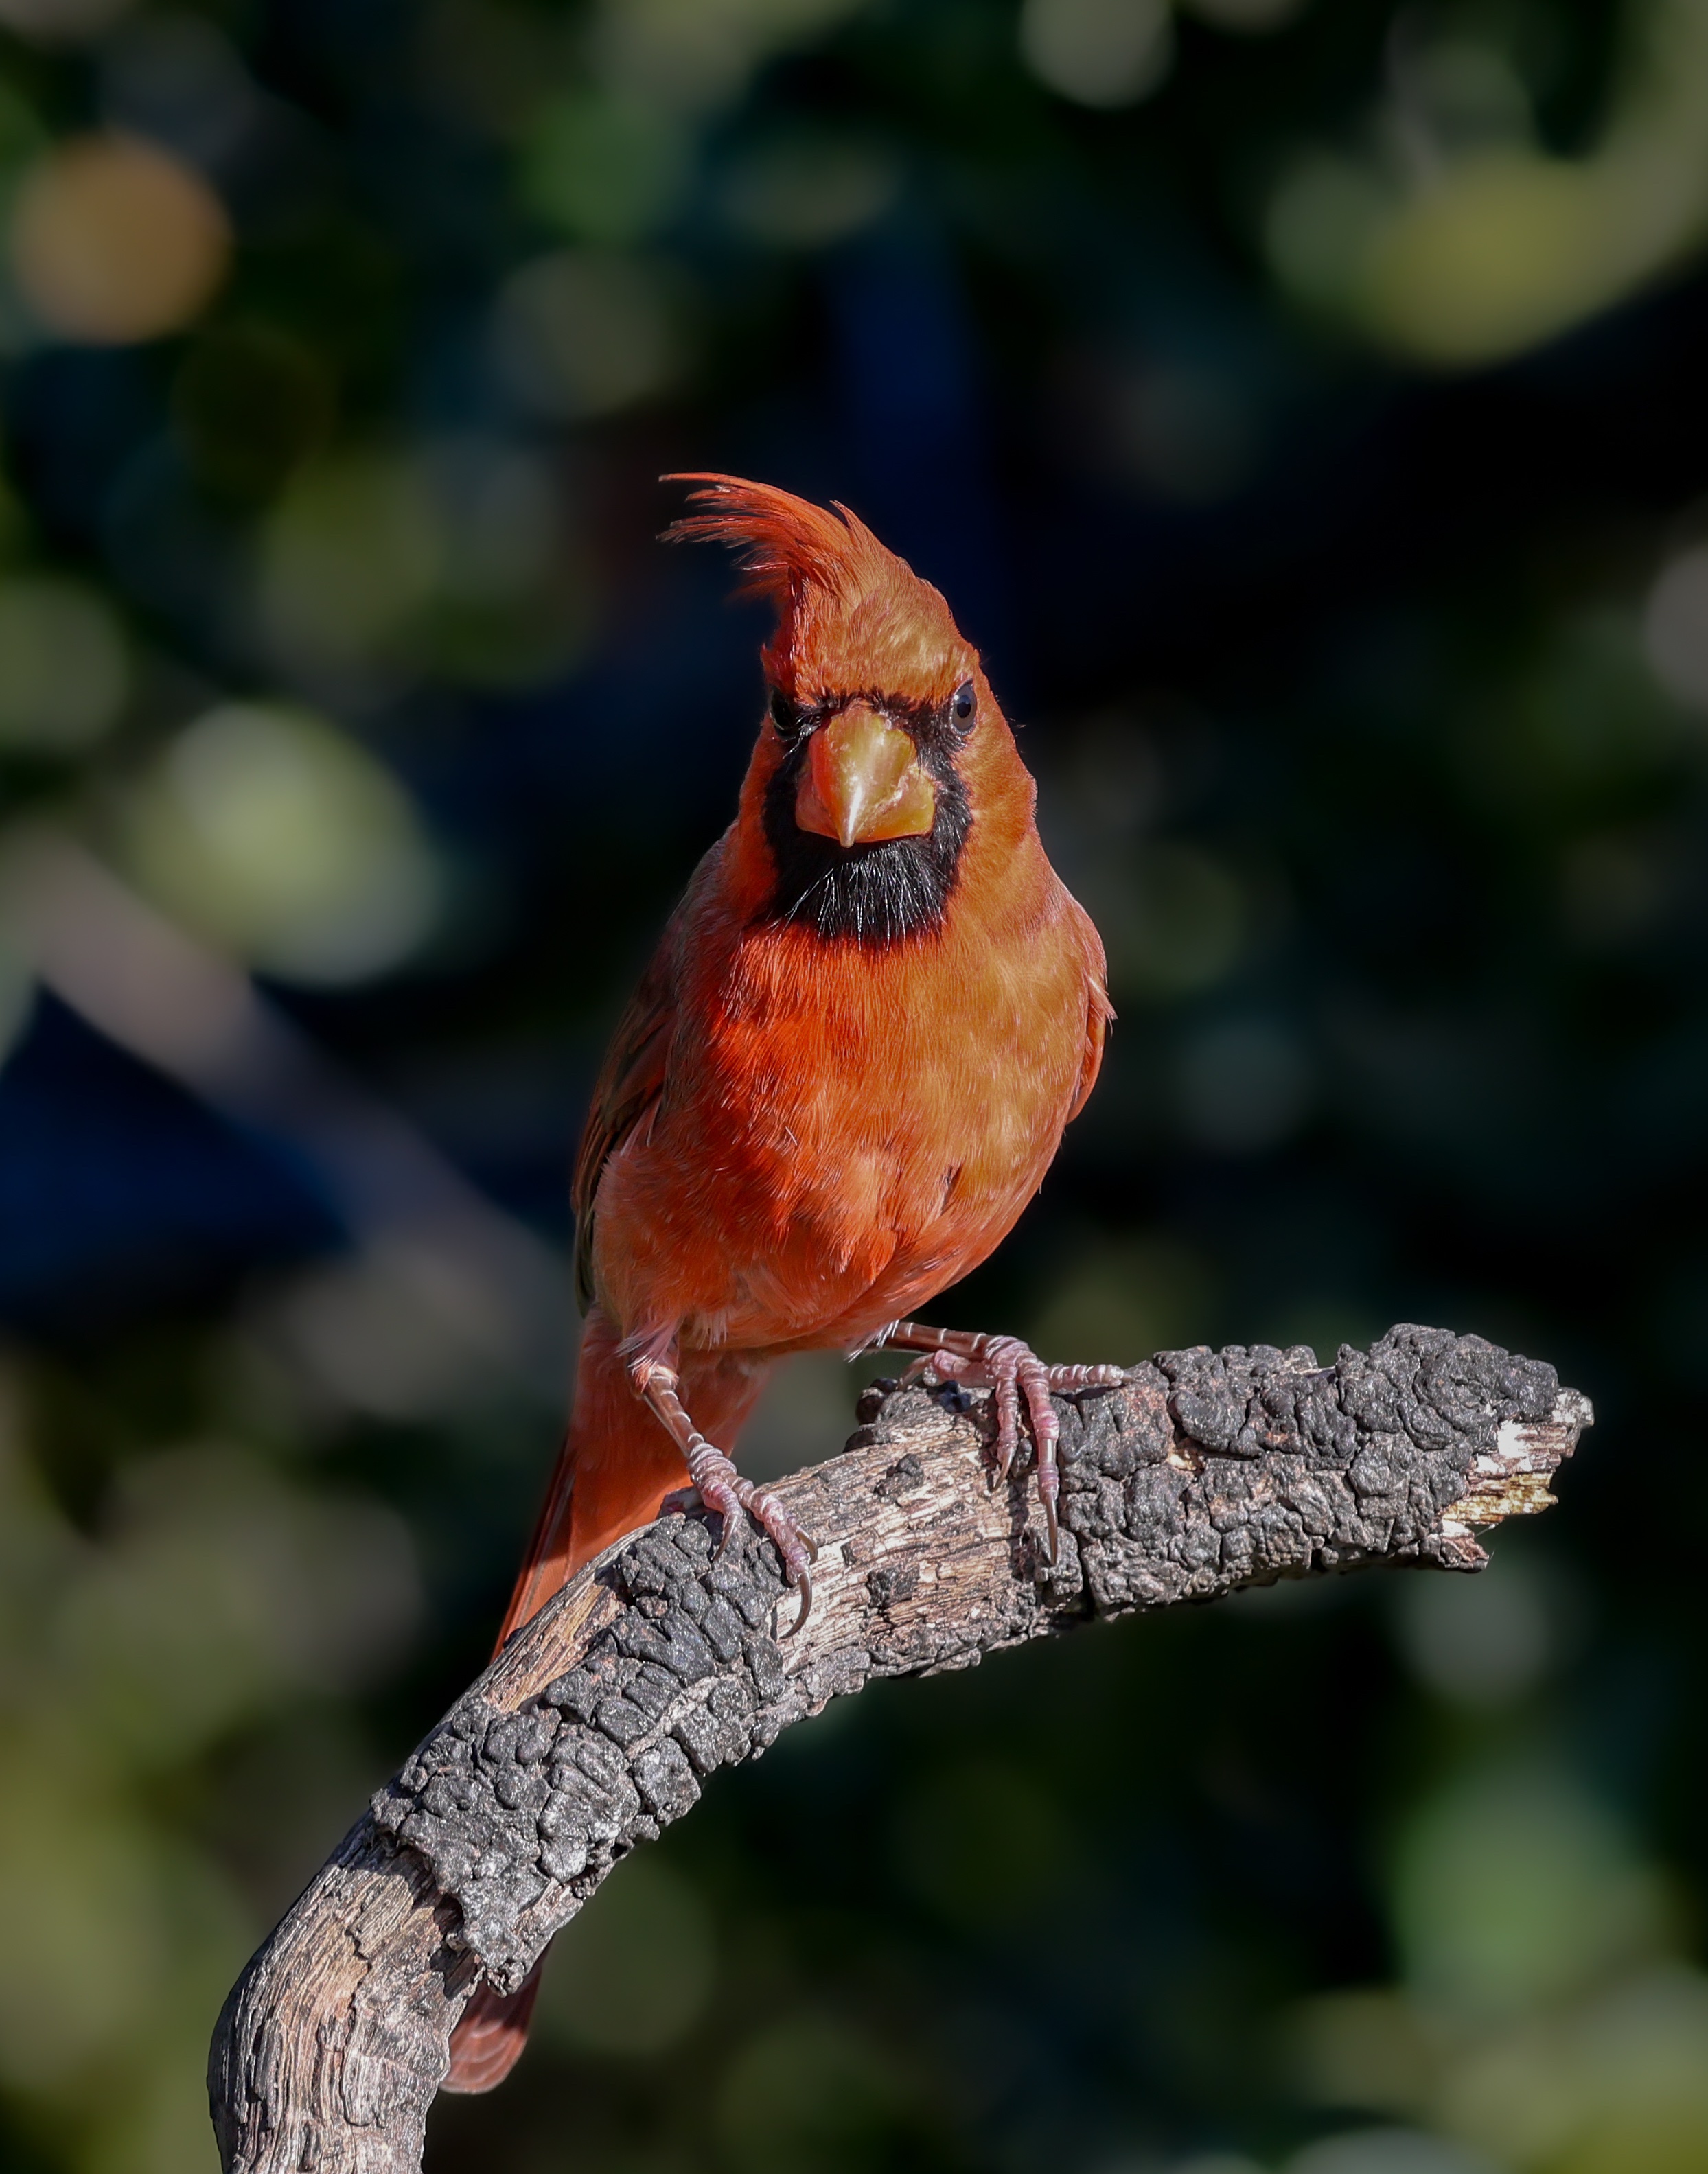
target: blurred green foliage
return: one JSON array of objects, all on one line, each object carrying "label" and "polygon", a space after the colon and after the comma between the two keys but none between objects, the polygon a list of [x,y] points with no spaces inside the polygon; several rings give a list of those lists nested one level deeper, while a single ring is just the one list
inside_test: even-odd
[{"label": "blurred green foliage", "polygon": [[[947,592],[1028,735],[1051,850],[1105,932],[1121,1023],[1099,1092],[1022,1231],[944,1311],[1086,1359],[1203,1340],[1359,1341],[1404,1317],[1478,1330],[1554,1361],[1601,1410],[1558,1512],[1500,1539],[1484,1579],[1365,1578],[1127,1626],[952,1680],[879,1689],[787,1739],[603,1889],[551,1965],[535,2046],[502,2096],[437,2110],[430,2166],[646,2174],[848,2174],[874,2167],[1095,2174],[1698,2174],[1708,2163],[1700,1372],[1708,1323],[1708,3],[1638,0],[0,0],[0,2165],[24,2174],[172,2174],[211,2166],[202,2057],[224,1987],[373,1787],[481,1663],[554,1440],[569,1340],[565,1171],[602,1036],[687,870],[726,819],[758,711],[757,615],[723,610],[724,570],[651,544],[678,503],[659,472],[724,466],[851,502]],[[828,1359],[780,1378],[745,1451],[759,1472],[829,1451],[856,1383]]]}]

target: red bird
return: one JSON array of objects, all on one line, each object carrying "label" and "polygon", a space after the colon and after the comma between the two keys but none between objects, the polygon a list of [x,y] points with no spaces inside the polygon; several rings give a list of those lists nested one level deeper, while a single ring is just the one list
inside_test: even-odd
[{"label": "red bird", "polygon": [[[776,603],[778,628],[762,653],[770,698],[733,823],[700,865],[617,1031],[595,1090],[575,1174],[579,1289],[587,1311],[568,1434],[499,1643],[604,1547],[657,1517],[664,1497],[690,1481],[726,1526],[746,1512],[775,1540],[806,1620],[813,1548],[776,1500],[743,1479],[728,1454],[776,1360],[797,1350],[884,1347],[916,1352],[935,1376],[996,1391],[999,1476],[1015,1456],[1024,1403],[1053,1557],[1058,1482],[1051,1390],[1119,1384],[1117,1367],[1045,1367],[1019,1339],[925,1328],[905,1317],[988,1257],[1030,1202],[1098,1074],[1110,1007],[1099,935],[1049,864],[1034,821],[1035,788],[980,664],[940,596],[851,513],[726,475],[695,475],[694,512],[668,533],[736,545],[749,592]],[[506,2074],[523,2043],[538,1975],[515,1997],[478,1993],[453,2038],[450,2089],[488,2090]]]}]

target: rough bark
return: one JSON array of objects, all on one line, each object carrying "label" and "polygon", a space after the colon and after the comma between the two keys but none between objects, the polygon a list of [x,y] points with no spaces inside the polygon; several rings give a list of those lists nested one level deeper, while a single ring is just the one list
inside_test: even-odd
[{"label": "rough bark", "polygon": [[693,1502],[607,1553],[525,1628],[412,1755],[244,1971],[219,2017],[209,2063],[214,2123],[229,2174],[413,2174],[455,2021],[481,1977],[512,1989],[619,1858],[690,1809],[716,1769],[763,1753],[784,1728],[876,1679],[969,1666],[992,1651],[1102,1617],[1223,1596],[1243,1587],[1384,1562],[1475,1571],[1487,1560],[1473,1530],[1549,1506],[1548,1479],[1592,1414],[1549,1367],[1443,1331],[1406,1326],[1324,1368],[1306,1348],[1170,1352],[1133,1371],[1127,1388],[1062,1400],[1062,1549],[1053,1570],[1045,1560],[1035,1491],[1024,1471],[996,1493],[986,1483],[989,1400],[918,1387],[868,1391],[846,1452],[776,1490],[821,1547],[813,1617],[797,1639],[774,1548],[744,1528],[719,1555],[716,1530]]}]

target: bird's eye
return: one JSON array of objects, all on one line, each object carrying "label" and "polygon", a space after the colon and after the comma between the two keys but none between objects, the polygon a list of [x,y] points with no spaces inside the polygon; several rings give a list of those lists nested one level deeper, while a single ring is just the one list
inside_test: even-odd
[{"label": "bird's eye", "polygon": [[806,722],[803,713],[782,690],[774,687],[770,691],[768,707],[770,717],[779,735],[785,742],[792,744],[799,738]]},{"label": "bird's eye", "polygon": [[963,733],[970,729],[976,711],[976,693],[974,683],[970,680],[963,684],[953,697],[949,706],[949,712],[951,722]]}]

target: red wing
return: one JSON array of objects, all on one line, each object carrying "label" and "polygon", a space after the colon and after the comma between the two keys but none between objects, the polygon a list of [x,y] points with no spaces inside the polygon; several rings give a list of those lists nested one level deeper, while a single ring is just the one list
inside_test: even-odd
[{"label": "red wing", "polygon": [[1068,1122],[1076,1119],[1088,1101],[1100,1073],[1108,1025],[1116,1016],[1107,993],[1107,965],[1103,944],[1094,922],[1081,906],[1068,895],[1069,919],[1077,933],[1087,976],[1087,1001],[1086,1037],[1079,1076]]},{"label": "red wing", "polygon": [[1095,979],[1089,984],[1085,1045],[1079,1078],[1068,1122],[1078,1117],[1089,1096],[1098,1078],[1105,1047],[1107,1025],[1116,1016],[1100,981]]},{"label": "red wing", "polygon": [[595,1195],[606,1163],[656,1106],[662,1094],[676,1010],[675,984],[676,924],[673,922],[620,1019],[597,1082],[576,1159],[572,1197],[577,1223],[576,1273],[578,1294],[584,1308],[593,1301],[592,1257]]}]

